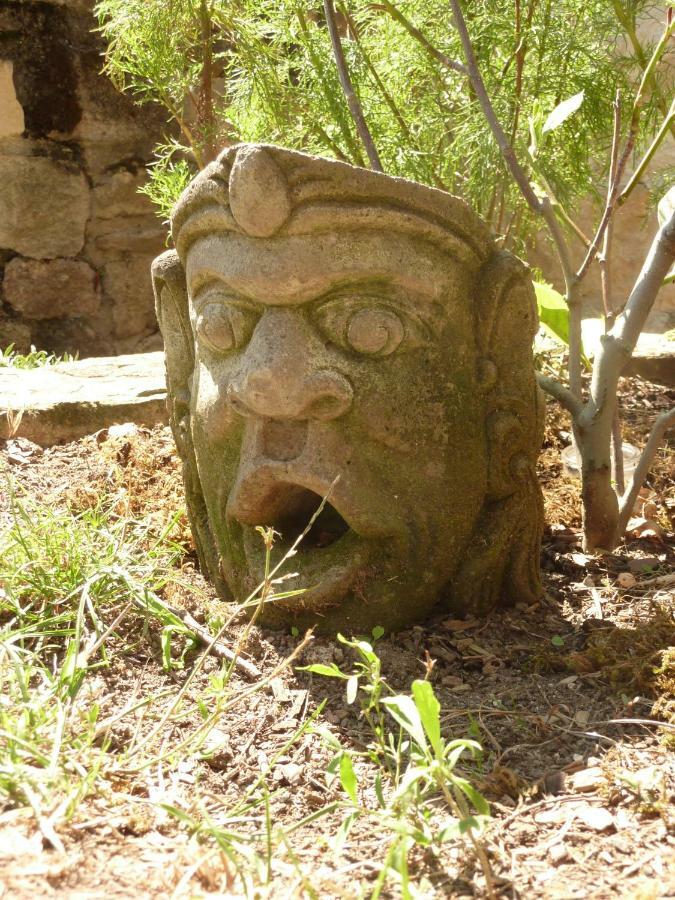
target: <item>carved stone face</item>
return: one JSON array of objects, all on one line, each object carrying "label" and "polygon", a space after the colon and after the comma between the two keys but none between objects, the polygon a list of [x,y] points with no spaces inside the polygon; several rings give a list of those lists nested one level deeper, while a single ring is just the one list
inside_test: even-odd
[{"label": "carved stone face", "polygon": [[[477,333],[476,272],[423,235],[397,228],[363,227],[362,218],[314,227],[303,209],[285,229],[294,198],[278,188],[279,173],[271,169],[270,149],[228,189],[239,229],[198,227],[181,253],[186,292],[177,302],[182,311],[172,318],[164,309],[178,293],[157,269],[159,318],[165,335],[174,430],[186,465],[186,483],[197,538],[206,568],[239,601],[251,593],[265,576],[265,547],[257,526],[272,526],[277,534],[271,562],[276,563],[306,527],[325,496],[329,499],[283,571],[296,573],[279,590],[305,589],[304,593],[265,605],[262,622],[317,623],[326,630],[358,630],[380,624],[393,629],[426,614],[444,593],[453,600],[453,582],[477,554],[471,543],[492,537],[500,544],[495,573],[483,573],[499,587],[504,571],[503,537],[485,520],[486,500],[505,491],[488,425],[497,370],[494,360],[485,356]],[[190,365],[178,359],[186,339],[192,342]],[[531,390],[529,419],[536,419],[536,396]],[[513,422],[503,433],[513,439]],[[506,469],[515,455],[507,450]]]}]

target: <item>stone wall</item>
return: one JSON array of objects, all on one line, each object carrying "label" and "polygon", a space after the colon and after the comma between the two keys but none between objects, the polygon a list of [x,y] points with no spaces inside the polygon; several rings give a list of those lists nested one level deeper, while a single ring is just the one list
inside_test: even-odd
[{"label": "stone wall", "polygon": [[162,111],[134,105],[130,98],[119,93],[102,71],[102,40],[92,30],[96,27],[91,0],[2,0],[0,7],[0,348],[12,343],[24,350],[31,344],[55,352],[78,351],[81,356],[113,354],[161,347],[154,314],[149,269],[152,258],[163,249],[165,232],[148,199],[136,192],[144,180],[153,145],[165,129]]}]

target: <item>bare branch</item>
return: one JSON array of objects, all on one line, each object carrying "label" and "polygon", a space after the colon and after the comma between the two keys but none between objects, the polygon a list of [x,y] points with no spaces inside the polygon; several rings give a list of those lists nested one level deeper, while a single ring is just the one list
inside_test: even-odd
[{"label": "bare branch", "polygon": [[526,172],[521,166],[509,141],[496,115],[478,67],[469,33],[460,6],[459,0],[450,0],[456,27],[461,41],[466,61],[466,71],[494,137],[505,161],[524,198],[532,210],[543,215],[543,202],[535,193]]},{"label": "bare branch", "polygon": [[[611,219],[607,224],[604,237],[602,253],[599,259],[600,267],[602,296],[605,319],[605,331],[613,324],[614,312],[614,306],[611,294],[611,266],[610,259],[613,224]],[[607,203],[609,203],[617,182],[617,169],[621,122],[621,93],[617,91],[614,103],[614,124],[607,192]]]},{"label": "bare branch", "polygon": [[661,444],[666,431],[675,426],[675,407],[670,410],[662,413],[657,418],[653,426],[647,442],[643,450],[629,486],[620,503],[620,510],[617,528],[617,536],[619,540],[624,533],[640,490],[647,476],[653,460]]},{"label": "bare branch", "polygon": [[622,314],[617,319],[609,334],[620,343],[628,355],[632,353],[659,291],[675,257],[675,210],[669,219],[657,232],[639,275]]},{"label": "bare branch", "polygon": [[537,373],[536,378],[538,384],[542,390],[557,400],[571,415],[574,421],[577,419],[583,409],[583,405],[568,388],[549,376],[545,376],[541,373]]},{"label": "bare branch", "polygon": [[347,66],[341,41],[337,28],[334,9],[332,0],[323,0],[325,15],[339,77],[350,112],[369,159],[372,170],[383,172],[379,156],[366,122],[360,103],[354,90]]},{"label": "bare branch", "polygon": [[381,0],[382,5],[392,18],[404,27],[413,38],[418,41],[428,54],[439,62],[445,67],[465,76],[468,74],[466,67],[459,61],[453,60],[433,46],[423,33],[415,26],[388,0]]},{"label": "bare branch", "polygon": [[614,480],[616,485],[616,490],[619,495],[623,495],[625,488],[625,479],[623,449],[623,440],[618,398],[614,412],[612,427],[612,443]]},{"label": "bare branch", "polygon": [[617,200],[617,205],[623,204],[642,177],[647,166],[666,135],[675,119],[675,101],[673,101],[669,111],[660,127],[658,132],[633,173],[627,185],[625,186]]},{"label": "bare branch", "polygon": [[[614,123],[610,157],[610,169],[608,177],[607,197],[602,217],[593,240],[581,265],[577,272],[577,279],[581,280],[586,274],[600,246],[600,242],[609,234],[611,226],[611,218],[614,212],[616,202],[619,189],[620,172],[618,166],[618,161],[621,123],[621,112],[620,95],[618,90],[614,102]],[[603,259],[607,264],[607,251],[608,243],[607,239],[604,244]]]},{"label": "bare branch", "polygon": [[461,9],[459,0],[449,0],[466,60],[466,71],[487,122],[508,168],[523,197],[532,211],[542,216],[546,223],[557,250],[569,300],[574,284],[574,272],[571,262],[569,250],[552,205],[548,198],[540,199],[535,192],[526,172],[520,163],[495,113],[477,64],[471,40]]}]

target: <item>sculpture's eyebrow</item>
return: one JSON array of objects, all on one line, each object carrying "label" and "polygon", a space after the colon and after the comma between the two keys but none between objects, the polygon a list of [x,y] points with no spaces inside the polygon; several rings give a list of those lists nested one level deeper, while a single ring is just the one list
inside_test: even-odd
[{"label": "sculpture's eyebrow", "polygon": [[322,290],[295,302],[285,303],[271,303],[251,292],[244,293],[233,286],[222,274],[207,272],[196,272],[191,283],[191,294],[194,305],[199,308],[214,293],[224,294],[223,299],[258,306],[295,305],[308,306],[319,306],[323,304],[361,299],[381,300],[401,309],[411,308],[430,321],[443,316],[443,305],[427,297],[421,305],[417,293],[406,289],[405,280],[392,277],[386,279],[364,276],[360,278],[337,279]]},{"label": "sculpture's eyebrow", "polygon": [[216,281],[234,295],[267,306],[301,305],[340,290],[368,289],[372,285],[386,285],[399,292],[403,302],[424,306],[441,303],[445,306],[450,298],[465,296],[467,276],[464,270],[434,248],[416,244],[398,235],[379,235],[361,233],[357,235],[321,235],[310,238],[289,238],[256,242],[233,235],[224,240],[214,237],[201,240],[188,252],[185,267],[191,296],[194,300],[207,283]]}]

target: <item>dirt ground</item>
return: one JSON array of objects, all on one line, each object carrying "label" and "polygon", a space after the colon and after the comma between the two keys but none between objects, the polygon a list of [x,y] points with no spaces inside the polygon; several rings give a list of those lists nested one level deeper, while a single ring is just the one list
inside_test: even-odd
[{"label": "dirt ground", "polygon": [[[661,451],[636,515],[628,543],[611,556],[589,557],[580,550],[578,483],[561,471],[560,450],[569,440],[566,418],[550,405],[540,473],[548,515],[542,557],[545,596],[534,606],[497,610],[483,620],[438,618],[376,642],[385,678],[395,690],[405,691],[430,668],[446,734],[480,740],[484,752],[471,777],[490,802],[492,817],[486,841],[500,896],[528,898],[675,897],[675,539],[675,480],[673,444]],[[242,895],[223,854],[165,808],[198,806],[216,822],[266,771],[273,789],[268,803],[272,821],[288,828],[341,795],[337,781],[327,785],[325,771],[331,755],[321,735],[308,729],[291,740],[327,698],[318,720],[345,746],[361,751],[371,738],[357,704],[346,703],[343,683],[298,670],[298,666],[317,661],[350,667],[350,652],[335,641],[314,637],[295,661],[217,722],[218,751],[182,761],[173,771],[161,766],[111,783],[82,800],[73,818],[58,830],[66,852],[49,849],[28,808],[0,807],[0,897],[225,897]],[[132,514],[161,516],[181,505],[179,469],[169,429],[159,428],[112,441],[101,435],[44,451],[21,440],[4,444],[2,462],[25,492],[48,503],[82,503],[113,485],[124,490]],[[338,860],[330,852],[341,820],[336,811],[292,832],[291,851],[275,860],[272,881],[255,889],[256,897],[368,897],[387,848],[364,818],[352,831]],[[115,658],[97,674],[90,689],[108,718],[138,697],[180,690],[190,670],[165,672],[152,641]],[[450,849],[447,866],[422,851],[411,856],[411,877],[425,879],[421,897],[483,896],[483,885],[472,853],[461,843]],[[675,403],[675,394],[633,378],[623,381],[623,411],[627,439],[642,446],[654,415]],[[181,574],[183,587],[173,588],[168,599],[203,623],[221,605],[187,553]],[[243,653],[265,676],[275,671],[303,636],[262,631],[253,626]],[[210,656],[187,692],[202,693],[221,662]],[[110,727],[111,751],[124,746],[134,726],[126,717]],[[175,741],[194,724],[191,712],[170,718],[168,740]],[[236,619],[226,637],[234,643],[245,625]],[[242,672],[232,682],[243,695],[250,683]],[[0,522],[9,520],[9,499],[0,502]],[[398,896],[391,884],[381,896]]]}]

